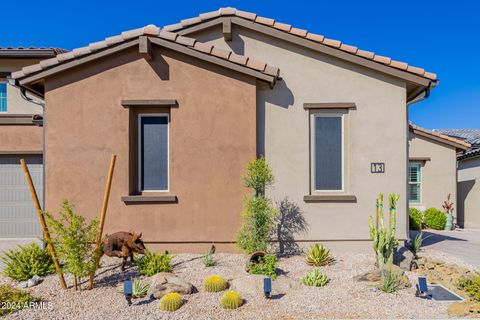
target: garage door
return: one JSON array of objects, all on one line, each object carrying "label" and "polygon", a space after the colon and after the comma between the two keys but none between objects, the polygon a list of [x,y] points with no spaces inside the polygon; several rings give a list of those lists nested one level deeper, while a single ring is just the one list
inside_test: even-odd
[{"label": "garage door", "polygon": [[[42,232],[26,180],[20,164],[20,160],[22,156],[0,155],[0,238],[36,238],[41,236]],[[42,157],[39,155],[31,156],[23,156],[26,161],[36,189],[39,200],[42,201],[43,187],[42,176],[43,178],[43,170]]]}]

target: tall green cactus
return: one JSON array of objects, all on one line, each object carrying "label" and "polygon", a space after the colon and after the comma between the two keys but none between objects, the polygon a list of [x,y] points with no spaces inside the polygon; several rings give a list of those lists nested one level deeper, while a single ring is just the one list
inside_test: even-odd
[{"label": "tall green cactus", "polygon": [[369,224],[370,234],[373,244],[373,248],[376,254],[377,265],[379,269],[383,271],[386,263],[390,267],[393,262],[393,256],[394,250],[398,245],[398,241],[395,235],[396,213],[396,204],[400,196],[392,193],[389,196],[390,213],[388,229],[387,229],[384,222],[383,207],[383,194],[379,194],[377,201],[377,212],[375,224],[372,216],[369,217]]}]

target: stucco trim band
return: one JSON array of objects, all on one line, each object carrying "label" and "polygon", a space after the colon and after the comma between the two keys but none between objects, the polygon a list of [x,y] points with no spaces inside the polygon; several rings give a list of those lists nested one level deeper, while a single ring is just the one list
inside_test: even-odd
[{"label": "stucco trim band", "polygon": [[0,115],[0,125],[34,125],[33,118],[34,114],[3,114],[5,115]]},{"label": "stucco trim band", "polygon": [[151,100],[145,99],[147,100],[123,100],[121,101],[121,105],[126,108],[133,107],[178,107],[178,103],[177,100],[171,99],[157,99]]},{"label": "stucco trim band", "polygon": [[355,195],[347,194],[337,194],[339,195],[331,194],[327,194],[323,195],[318,194],[314,195],[305,195],[303,199],[304,199],[305,202],[320,202],[324,201],[335,202],[355,202],[358,200],[357,199]]},{"label": "stucco trim band", "polygon": [[0,150],[0,155],[42,155],[44,151],[40,150],[16,150],[8,151],[2,150],[1,152]]},{"label": "stucco trim band", "polygon": [[356,109],[356,104],[352,102],[341,103],[339,102],[330,102],[328,103],[304,103],[303,108],[306,109]]},{"label": "stucco trim band", "polygon": [[166,203],[177,202],[178,200],[177,196],[175,195],[165,195],[153,196],[137,195],[135,196],[122,196],[121,199],[123,202],[127,204],[132,203]]},{"label": "stucco trim band", "polygon": [[431,158],[429,157],[411,157],[410,156],[409,161],[415,161],[422,162],[431,161]]}]

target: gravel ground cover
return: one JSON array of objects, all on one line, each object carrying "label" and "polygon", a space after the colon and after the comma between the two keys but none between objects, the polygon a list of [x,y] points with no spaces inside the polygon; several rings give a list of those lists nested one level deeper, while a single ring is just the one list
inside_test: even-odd
[{"label": "gravel ground cover", "polygon": [[[128,308],[124,296],[117,290],[126,278],[139,276],[136,268],[132,264],[122,273],[119,267],[121,260],[104,256],[94,290],[76,292],[72,290],[62,290],[55,275],[48,276],[41,284],[31,289],[33,295],[40,296],[51,303],[52,309],[24,309],[4,318],[7,319],[196,319],[310,319],[333,318],[411,318],[430,319],[447,318],[448,302],[435,302],[414,297],[415,288],[404,289],[394,294],[387,294],[376,290],[372,284],[354,281],[352,277],[373,270],[374,260],[373,254],[334,254],[335,263],[319,269],[328,275],[331,280],[326,287],[319,288],[307,287],[299,284],[299,279],[313,268],[306,265],[302,255],[279,259],[280,275],[273,283],[273,299],[266,300],[261,292],[240,292],[246,303],[237,310],[224,310],[219,305],[219,299],[223,293],[203,293],[202,282],[208,275],[218,274],[229,280],[246,276],[245,267],[246,256],[238,254],[216,254],[217,266],[205,268],[200,255],[190,254],[178,254],[173,261],[175,265],[174,273],[195,285],[199,292],[184,296],[185,304],[177,311],[172,313],[160,311],[158,300],[151,300],[147,297],[142,299],[135,299],[132,306]],[[449,263],[465,264],[457,259],[453,262],[449,257],[438,252],[426,250],[422,255],[435,257]],[[16,284],[4,276],[0,276],[0,283]],[[415,275],[407,273],[413,280]],[[71,279],[66,278],[68,283],[72,283]],[[144,281],[150,280],[142,277]]]}]

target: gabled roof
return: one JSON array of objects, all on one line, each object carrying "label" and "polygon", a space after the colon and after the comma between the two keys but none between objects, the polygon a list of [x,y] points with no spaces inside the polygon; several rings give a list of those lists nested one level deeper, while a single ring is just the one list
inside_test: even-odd
[{"label": "gabled roof", "polygon": [[459,161],[469,159],[471,158],[480,157],[480,148],[475,149],[469,150],[457,157],[458,162]]},{"label": "gabled roof", "polygon": [[473,146],[479,146],[480,148],[480,129],[434,129],[433,131],[441,133],[455,138],[463,140],[468,143],[469,143]]},{"label": "gabled roof", "polygon": [[46,58],[53,57],[59,54],[67,52],[68,51],[60,48],[35,47],[33,46],[25,47],[21,46],[17,47],[9,46],[7,47],[0,47],[0,58],[16,59],[19,58]]},{"label": "gabled roof", "polygon": [[337,50],[372,62],[421,77],[431,82],[431,86],[435,86],[437,78],[435,73],[428,72],[421,68],[412,66],[405,62],[398,61],[394,60],[389,57],[382,56],[369,51],[361,50],[354,46],[343,43],[341,41],[327,38],[322,35],[317,34],[293,27],[291,25],[279,22],[273,19],[259,16],[257,14],[243,11],[228,7],[211,12],[200,14],[199,16],[188,19],[182,20],[178,23],[165,26],[164,30],[172,31],[181,33],[189,28],[193,33],[197,30],[196,26],[206,23],[211,20],[221,17],[231,17],[243,19],[255,24],[268,27],[296,37],[305,39]]},{"label": "gabled roof", "polygon": [[119,35],[109,37],[102,41],[96,42],[84,47],[73,49],[72,51],[60,54],[53,58],[41,61],[40,63],[25,67],[18,71],[12,73],[12,78],[17,80],[21,86],[41,81],[44,78],[65,70],[127,48],[140,45],[140,41],[151,42],[185,54],[190,55],[227,68],[253,76],[261,80],[268,82],[273,85],[279,76],[279,69],[264,62],[236,54],[230,51],[214,47],[211,45],[202,43],[194,39],[179,35],[175,33],[163,30],[154,25],[149,25],[145,27],[124,32]]},{"label": "gabled roof", "polygon": [[469,149],[471,146],[470,144],[462,140],[454,138],[423,128],[410,123],[410,130],[415,134],[452,146],[456,147],[456,148],[464,151]]}]

